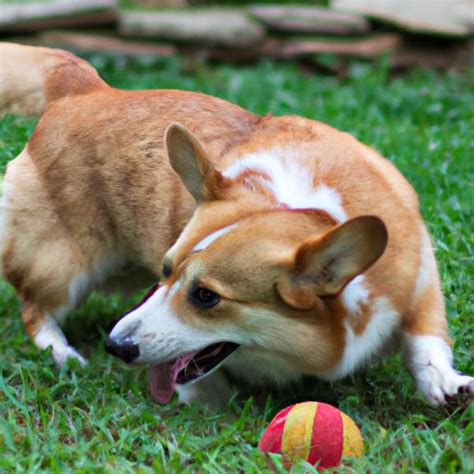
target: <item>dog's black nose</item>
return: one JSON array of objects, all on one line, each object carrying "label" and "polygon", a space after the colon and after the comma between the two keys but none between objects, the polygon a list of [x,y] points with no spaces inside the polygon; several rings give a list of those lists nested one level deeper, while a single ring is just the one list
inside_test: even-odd
[{"label": "dog's black nose", "polygon": [[136,360],[140,353],[138,345],[127,340],[120,342],[115,341],[109,337],[106,342],[106,350],[111,354],[120,358],[127,363],[130,363]]}]

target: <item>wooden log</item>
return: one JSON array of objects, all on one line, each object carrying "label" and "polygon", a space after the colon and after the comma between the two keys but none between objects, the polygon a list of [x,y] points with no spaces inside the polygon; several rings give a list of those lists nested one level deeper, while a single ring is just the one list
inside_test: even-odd
[{"label": "wooden log", "polygon": [[0,32],[26,32],[59,27],[78,26],[104,24],[114,23],[116,19],[115,0],[62,0],[58,2],[42,3],[24,3],[26,4],[14,3],[2,4],[0,10]]},{"label": "wooden log", "polygon": [[372,61],[383,55],[387,56],[387,64],[391,70],[403,70],[413,67],[425,69],[444,69],[452,67],[459,69],[463,69],[473,62],[473,41],[449,41],[423,42],[395,33],[388,34],[375,34],[363,40],[349,41],[330,41],[318,39],[284,40],[273,38],[269,39],[261,49],[260,54],[269,56],[278,59],[292,59],[305,60],[310,59],[318,62],[318,54],[332,54],[344,60],[335,67],[337,73],[338,66],[345,65],[350,58],[359,58]]},{"label": "wooden log", "polygon": [[247,15],[243,10],[237,9],[215,8],[189,8],[177,11],[160,11],[155,12],[121,11],[119,15],[120,32],[125,35],[165,38],[169,40],[235,48],[245,48],[259,44],[265,37],[265,28]]},{"label": "wooden log", "polygon": [[177,51],[174,46],[167,44],[147,43],[120,39],[116,37],[81,33],[74,33],[63,31],[51,31],[42,33],[27,42],[39,45],[57,47],[90,53],[97,53],[97,52],[115,55],[146,56],[151,56],[158,57],[175,55]]},{"label": "wooden log", "polygon": [[332,40],[304,38],[300,39],[269,39],[262,48],[261,53],[276,58],[295,58],[309,55],[326,53],[345,56],[351,56],[369,59],[373,59],[378,57],[383,54],[393,52],[403,44],[403,37],[397,33],[376,34],[367,38],[350,41],[346,40],[342,41],[336,41]]},{"label": "wooden log", "polygon": [[370,29],[370,25],[368,21],[361,16],[356,14],[339,12],[319,7],[303,6],[263,5],[258,5],[247,8],[252,15],[271,29],[284,32],[289,32],[321,34],[349,35],[367,33]]},{"label": "wooden log", "polygon": [[[420,42],[395,33],[391,34],[379,34],[363,39],[338,41],[313,38],[293,39],[269,38],[259,47],[243,49],[234,49],[184,44],[180,46],[124,40],[116,37],[59,31],[43,32],[32,38],[19,39],[15,40],[31,44],[65,48],[80,53],[102,53],[120,56],[128,56],[132,57],[143,56],[151,57],[170,56],[180,53],[186,58],[185,65],[190,68],[206,60],[229,61],[240,63],[251,63],[262,57],[271,57],[278,60],[296,60],[310,69],[325,73],[343,75],[347,70],[352,58],[360,58],[372,61],[383,55],[387,55],[387,63],[392,71],[400,71],[414,66],[422,68],[445,68],[450,67],[463,68],[472,62],[472,41],[451,42],[439,41],[435,43]],[[329,67],[319,61],[318,54],[334,54],[339,59]]]},{"label": "wooden log", "polygon": [[187,6],[188,4],[187,0],[133,0],[133,5],[137,7],[156,8],[182,8]]},{"label": "wooden log", "polygon": [[438,69],[445,70],[448,68],[454,68],[459,70],[463,70],[469,67],[474,63],[473,50],[473,41],[440,42],[427,44],[418,42],[411,39],[406,39],[402,47],[393,53],[389,58],[389,67],[393,70],[405,70],[409,68],[416,67],[422,69]]},{"label": "wooden log", "polygon": [[352,12],[367,16],[376,20],[394,25],[404,30],[421,34],[433,34],[457,37],[466,37],[471,33],[473,3],[469,0],[340,0],[333,0],[331,5],[336,11]]}]

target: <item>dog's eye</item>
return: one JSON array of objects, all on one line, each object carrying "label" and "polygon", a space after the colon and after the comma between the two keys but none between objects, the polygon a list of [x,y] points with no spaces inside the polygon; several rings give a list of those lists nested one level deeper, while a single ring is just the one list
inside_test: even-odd
[{"label": "dog's eye", "polygon": [[191,290],[189,294],[189,299],[191,303],[200,308],[206,309],[213,307],[219,303],[221,298],[218,294],[211,290],[207,288],[203,287],[196,287]]}]

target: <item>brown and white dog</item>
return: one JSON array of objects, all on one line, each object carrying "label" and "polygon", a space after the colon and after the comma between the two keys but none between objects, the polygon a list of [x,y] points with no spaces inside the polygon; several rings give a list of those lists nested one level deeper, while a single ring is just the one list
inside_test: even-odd
[{"label": "brown and white dog", "polygon": [[[153,398],[165,404],[178,384],[182,400],[221,396],[229,391],[219,370],[220,363],[235,378],[251,384],[284,384],[308,374],[331,380],[340,379],[387,350],[389,343],[397,342],[422,394],[434,405],[453,395],[474,392],[474,378],[454,371],[442,296],[431,240],[419,213],[416,193],[394,166],[355,138],[318,122],[298,117],[259,117],[223,100],[191,92],[163,90],[131,92],[114,89],[105,84],[90,65],[65,51],[6,44],[0,46],[1,109],[22,113],[43,113],[29,144],[7,167],[0,210],[2,273],[22,298],[25,328],[40,349],[51,346],[54,359],[60,364],[70,357],[85,361],[68,343],[58,324],[93,289],[105,284],[120,271],[133,267],[145,276],[162,277],[161,285],[147,299],[118,322],[110,334],[108,349],[128,362],[151,365],[150,379]],[[135,274],[121,280],[122,289],[141,285]]]}]

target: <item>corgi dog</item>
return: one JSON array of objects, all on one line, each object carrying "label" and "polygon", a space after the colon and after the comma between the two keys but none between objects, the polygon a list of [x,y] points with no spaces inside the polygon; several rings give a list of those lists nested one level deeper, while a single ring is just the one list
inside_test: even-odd
[{"label": "corgi dog", "polygon": [[150,365],[150,389],[154,399],[166,404],[177,390],[182,401],[204,400],[211,403],[230,394],[229,379],[254,386],[282,386],[308,375],[336,381],[387,352],[389,346],[398,347],[423,396],[435,406],[455,395],[474,393],[474,378],[454,370],[443,299],[431,239],[420,215],[416,192],[390,162],[351,136],[322,123],[297,116],[259,117],[227,101],[197,93],[171,90],[125,91],[109,87],[88,63],[64,51],[2,43],[0,47],[0,110],[42,115],[32,137],[18,157],[9,163],[4,179],[0,209],[0,251],[2,276],[13,285],[22,302],[22,315],[26,330],[40,350],[49,347],[58,365],[71,358],[86,362],[68,342],[59,326],[67,315],[92,291],[114,280],[123,291],[145,286],[151,279],[160,281],[140,305],[121,318],[110,333],[106,349],[128,363]]}]

